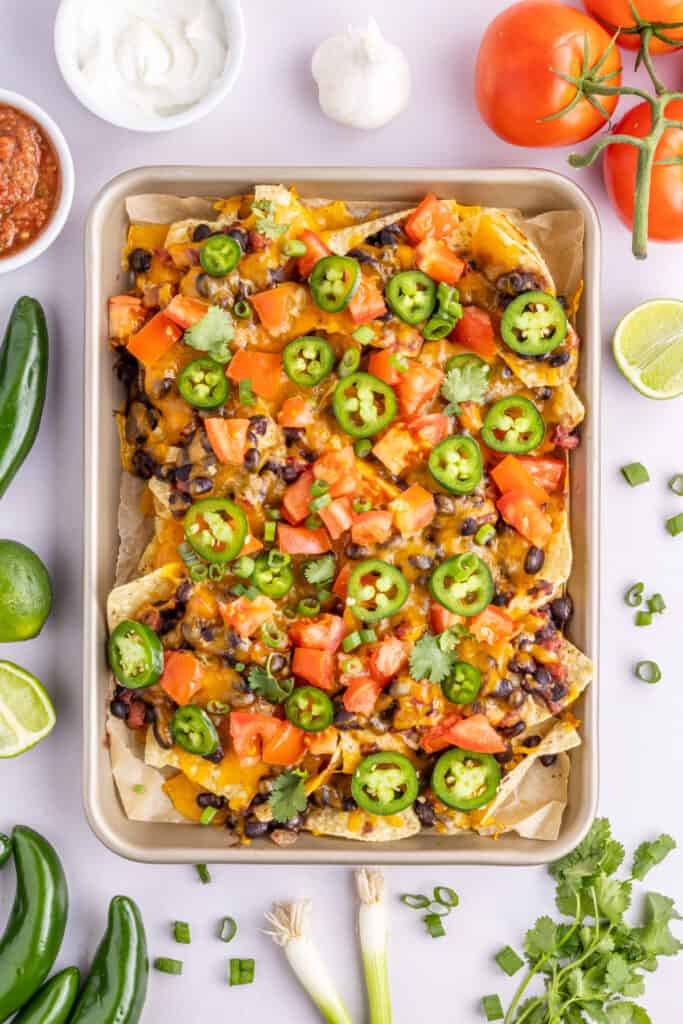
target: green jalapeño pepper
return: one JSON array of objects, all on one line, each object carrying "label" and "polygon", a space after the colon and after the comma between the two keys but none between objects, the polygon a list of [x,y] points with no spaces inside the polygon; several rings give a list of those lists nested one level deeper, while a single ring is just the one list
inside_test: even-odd
[{"label": "green jalape\u00f1o pepper", "polygon": [[251,579],[263,594],[274,599],[282,598],[290,591],[294,583],[294,575],[289,563],[291,557],[274,550],[266,554],[262,554],[256,559],[253,573]]},{"label": "green jalape\u00f1o pepper", "polygon": [[455,704],[468,704],[475,700],[480,691],[482,684],[481,672],[473,665],[464,661],[457,661],[454,666],[448,678],[442,682],[442,689],[446,699]]},{"label": "green jalape\u00f1o pepper", "polygon": [[440,340],[448,336],[454,328],[457,321],[462,318],[463,312],[462,306],[459,301],[459,293],[456,288],[440,282],[437,289],[437,308],[435,313],[425,325],[422,333],[425,340]]},{"label": "green jalape\u00f1o pepper", "polygon": [[379,559],[369,559],[360,563],[350,574],[348,584],[347,605],[356,617],[366,622],[373,622],[392,615],[399,611],[408,598],[410,587],[404,575],[398,568]]},{"label": "green jalape\u00f1o pepper", "polygon": [[195,705],[186,705],[176,709],[170,724],[171,735],[176,745],[189,753],[204,757],[212,755],[219,748],[219,736],[211,719],[203,709]]},{"label": "green jalape\u00f1o pepper", "polygon": [[518,454],[526,453],[537,447],[543,440],[545,432],[544,422],[536,406],[526,398],[519,396],[510,396],[494,403],[488,411],[481,430],[481,438],[488,447],[499,452]]},{"label": "green jalape\u00f1o pepper", "polygon": [[358,806],[372,814],[385,816],[400,813],[414,802],[418,793],[418,780],[414,766],[407,757],[399,753],[387,751],[375,753],[366,757],[359,763],[352,776],[352,795]]},{"label": "green jalape\u00f1o pepper", "polygon": [[314,301],[319,308],[328,313],[338,312],[346,308],[359,287],[361,276],[360,265],[354,258],[344,256],[330,255],[318,260],[310,275],[309,284]]},{"label": "green jalape\u00f1o pepper", "polygon": [[492,755],[464,750],[459,748],[452,748],[440,756],[434,768],[431,781],[431,787],[437,798],[451,808],[465,812],[473,810],[491,802],[499,786],[501,772],[499,764]]},{"label": "green jalape\u00f1o pepper", "polygon": [[226,275],[236,267],[242,255],[240,244],[232,237],[224,234],[209,237],[200,251],[200,263],[205,272],[214,277],[221,277]]},{"label": "green jalape\u00f1o pepper", "polygon": [[141,689],[155,684],[162,674],[164,663],[162,644],[157,634],[146,624],[130,620],[124,620],[117,625],[110,635],[108,643],[108,656],[110,666],[119,683],[126,688]]},{"label": "green jalape\u00f1o pepper", "polygon": [[244,543],[248,530],[248,524],[244,512],[231,500],[220,498],[210,498],[198,501],[191,506],[184,517],[184,530],[186,539],[197,554],[209,562],[229,562],[238,555]]},{"label": "green jalape\u00f1o pepper", "polygon": [[329,344],[321,338],[314,336],[304,336],[293,341],[286,345],[283,351],[283,364],[285,372],[295,384],[305,387],[312,387],[319,383],[329,375],[334,365],[334,353]]},{"label": "green jalape\u00f1o pepper", "polygon": [[178,389],[182,398],[196,408],[207,409],[215,408],[223,404],[228,396],[229,386],[224,367],[213,359],[209,357],[204,357],[192,361],[182,370],[178,378]]},{"label": "green jalape\u00f1o pepper", "polygon": [[80,982],[80,971],[75,966],[64,970],[57,974],[48,981],[14,1019],[13,1024],[65,1024],[77,996]]},{"label": "green jalape\u00f1o pepper", "polygon": [[428,461],[429,470],[436,481],[450,492],[461,494],[469,494],[476,488],[482,478],[482,456],[478,443],[470,436],[462,434],[451,436],[438,443],[431,451]]},{"label": "green jalape\u00f1o pepper", "polygon": [[397,409],[396,397],[392,388],[379,378],[364,372],[358,372],[344,378],[336,386],[333,398],[333,408],[337,421],[344,431],[355,438],[371,437],[385,427],[394,419]]},{"label": "green jalape\u00f1o pepper", "polygon": [[540,291],[530,291],[519,295],[510,302],[504,311],[501,322],[501,334],[504,342],[514,351],[523,356],[539,356],[548,353],[562,343],[567,333],[567,319],[562,305],[553,295]]},{"label": "green jalape\u00f1o pepper", "polygon": [[435,282],[421,271],[403,271],[390,278],[385,289],[385,297],[391,311],[407,324],[414,325],[428,319],[433,312],[436,304],[437,287]]},{"label": "green jalape\u00f1o pepper", "polygon": [[494,593],[494,585],[491,573],[486,563],[475,554],[468,552],[447,559],[431,574],[429,586],[432,594],[437,601],[453,613],[465,616],[473,616],[484,610],[491,601]]},{"label": "green jalape\u00f1o pepper", "polygon": [[295,689],[285,704],[285,712],[288,720],[297,727],[307,732],[320,732],[326,729],[332,723],[334,712],[332,702],[325,692],[314,686],[303,686]]}]

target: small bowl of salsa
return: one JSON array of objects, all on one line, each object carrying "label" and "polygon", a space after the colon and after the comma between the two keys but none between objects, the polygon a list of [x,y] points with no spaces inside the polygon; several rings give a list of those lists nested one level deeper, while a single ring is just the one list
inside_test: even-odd
[{"label": "small bowl of salsa", "polygon": [[0,274],[19,268],[43,253],[61,232],[71,207],[74,188],[74,169],[70,151],[62,132],[51,118],[36,104],[17,93],[0,88]]}]

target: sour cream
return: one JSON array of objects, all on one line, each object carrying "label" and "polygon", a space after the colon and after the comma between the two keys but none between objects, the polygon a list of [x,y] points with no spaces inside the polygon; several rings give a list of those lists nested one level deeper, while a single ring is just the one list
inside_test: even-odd
[{"label": "sour cream", "polygon": [[225,12],[218,0],[82,0],[76,0],[77,15],[72,21],[75,31],[75,62],[81,88],[103,115],[120,123],[129,123],[135,116],[169,118],[189,110],[209,93],[224,73],[229,50]]}]

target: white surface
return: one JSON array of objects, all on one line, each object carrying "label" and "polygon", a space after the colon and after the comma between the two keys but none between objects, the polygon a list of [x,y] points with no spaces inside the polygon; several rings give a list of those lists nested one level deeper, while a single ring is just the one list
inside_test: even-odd
[{"label": "white surface", "polygon": [[[344,869],[213,868],[213,885],[200,886],[191,868],[129,865],[109,853],[90,835],[80,805],[80,564],[82,269],[83,218],[95,192],[112,174],[143,163],[299,163],[545,166],[566,172],[565,151],[519,151],[498,141],[480,124],[472,99],[472,67],[479,37],[504,0],[375,0],[372,11],[413,63],[414,89],[409,110],[379,134],[362,134],[330,123],[320,114],[308,63],[316,44],[351,20],[361,24],[369,12],[362,0],[275,3],[271,0],[247,0],[248,45],[243,71],[232,95],[204,122],[168,135],[143,137],[112,128],[84,111],[63,84],[51,51],[53,0],[1,0],[3,49],[2,85],[30,95],[60,122],[74,153],[78,186],[72,216],[59,241],[33,265],[0,279],[0,309],[4,320],[17,296],[27,291],[44,302],[51,328],[52,362],[46,415],[35,449],[0,507],[0,534],[27,542],[45,558],[55,580],[56,608],[41,638],[0,652],[35,672],[50,687],[60,720],[50,739],[24,758],[0,765],[0,831],[19,821],[38,827],[57,844],[70,877],[72,904],[68,933],[60,963],[86,964],[101,932],[109,896],[122,891],[138,899],[144,912],[152,955],[181,956],[187,965],[182,979],[153,975],[143,1024],[183,1024],[228,1013],[258,1024],[277,1018],[311,1023],[319,1018],[291,982],[280,953],[258,933],[264,910],[274,898],[314,897],[319,936],[356,1021],[363,1021],[361,972],[354,945],[351,878]],[[679,634],[683,604],[683,537],[674,540],[664,531],[663,518],[683,509],[683,501],[666,490],[666,479],[683,468],[681,399],[659,404],[641,397],[621,378],[609,356],[605,359],[602,657],[601,673],[602,755],[601,809],[629,847],[665,828],[683,841],[680,782],[683,771],[683,700]],[[387,872],[391,895],[446,883],[459,891],[462,905],[448,920],[448,937],[435,942],[424,933],[418,914],[391,903],[391,971],[397,1024],[433,1019],[478,1024],[480,995],[512,988],[490,959],[507,942],[519,948],[522,932],[538,915],[550,911],[551,888],[544,869],[396,869]],[[604,346],[619,316],[633,305],[653,296],[683,297],[683,247],[652,246],[645,265],[631,260],[628,237],[607,205],[598,170],[575,175],[598,202],[604,229]],[[668,961],[649,982],[645,1002],[656,1024],[669,1024],[680,1011],[681,961]],[[649,629],[636,630],[621,595],[638,578],[665,595],[669,610]],[[651,887],[683,900],[683,850],[651,875]],[[256,985],[232,990],[224,983],[228,955],[257,956]],[[657,658],[665,677],[656,688],[634,681],[631,665],[642,656]],[[637,458],[648,466],[653,483],[633,491],[619,478],[618,467]],[[214,921],[227,912],[239,918],[240,936],[227,948],[214,939]],[[170,939],[169,924],[176,917],[193,923],[193,946],[177,948]],[[11,875],[0,875],[0,919],[4,919],[13,891]],[[676,58],[659,62],[664,76],[676,78]]]}]

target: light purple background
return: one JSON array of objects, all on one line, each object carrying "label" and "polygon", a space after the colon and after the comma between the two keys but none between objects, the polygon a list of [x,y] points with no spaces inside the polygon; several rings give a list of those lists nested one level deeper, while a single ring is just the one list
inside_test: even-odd
[{"label": "light purple background", "polygon": [[[263,912],[275,898],[314,897],[319,939],[355,1020],[363,1021],[362,985],[353,934],[351,872],[333,868],[213,868],[213,885],[199,886],[191,867],[159,867],[130,864],[107,852],[89,832],[81,807],[80,708],[80,615],[83,266],[84,217],[96,192],[111,176],[131,167],[152,163],[482,166],[538,165],[567,173],[566,152],[519,150],[500,142],[480,123],[473,100],[473,62],[484,26],[506,3],[498,0],[375,0],[371,8],[361,2],[247,0],[247,54],[238,84],[221,108],[198,125],[165,135],[137,135],[111,127],[85,111],[65,88],[53,57],[52,30],[56,0],[0,0],[2,51],[0,85],[22,92],[46,108],[62,127],[73,150],[77,179],[73,213],[59,241],[32,266],[0,278],[0,309],[3,322],[19,294],[33,294],[45,304],[52,336],[49,393],[43,426],[32,454],[0,507],[0,534],[27,542],[45,558],[55,580],[55,609],[40,639],[0,652],[38,674],[53,695],[60,720],[52,736],[37,750],[0,766],[0,831],[22,821],[44,831],[57,845],[71,880],[71,914],[60,966],[76,961],[85,967],[103,928],[108,899],[117,891],[139,900],[147,925],[151,955],[182,956],[186,972],[181,979],[152,975],[144,1024],[173,1024],[235,1017],[258,1024],[275,1019],[314,1022],[318,1016],[292,981],[279,951],[259,934]],[[606,202],[599,169],[575,174],[598,204],[604,231],[603,317],[604,385],[601,812],[610,816],[617,834],[629,847],[665,828],[682,841],[683,711],[681,649],[683,538],[672,540],[663,528],[664,517],[683,510],[683,501],[666,490],[668,476],[683,469],[682,400],[656,404],[636,394],[615,369],[608,347],[619,316],[638,302],[657,296],[682,296],[683,248],[652,245],[646,264],[633,261],[628,236]],[[538,915],[551,911],[551,887],[544,869],[398,868],[387,871],[391,897],[391,972],[396,1022],[439,1020],[477,1024],[481,994],[513,990],[490,959],[505,943],[519,947],[523,931]],[[364,134],[335,125],[320,115],[308,64],[316,44],[351,21],[363,23],[370,12],[408,55],[414,74],[413,97],[406,113],[383,131]],[[454,886],[462,905],[448,920],[448,937],[436,942],[427,937],[418,916],[395,901],[400,891],[426,891],[437,882]],[[680,1009],[681,962],[670,961],[650,980],[645,1003],[657,1024],[667,1024]],[[669,610],[650,629],[636,630],[621,595],[635,579],[664,594]],[[256,956],[256,985],[232,990],[225,983],[227,955]],[[683,851],[652,875],[652,886],[683,901]],[[620,478],[618,467],[637,458],[649,467],[652,484],[632,491]],[[631,666],[642,657],[657,658],[665,676],[656,688],[635,681]],[[227,913],[240,921],[240,937],[228,948],[214,938],[215,921]],[[169,937],[171,920],[190,920],[194,935],[192,947],[176,947]],[[0,875],[0,923],[14,893],[11,873]],[[680,57],[658,62],[664,76],[681,87]]]}]

